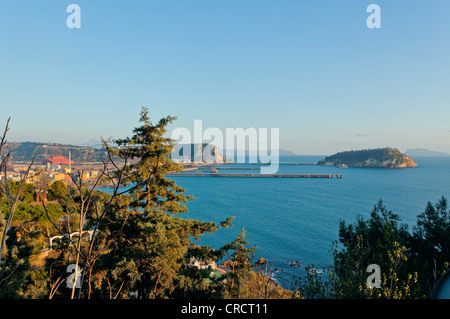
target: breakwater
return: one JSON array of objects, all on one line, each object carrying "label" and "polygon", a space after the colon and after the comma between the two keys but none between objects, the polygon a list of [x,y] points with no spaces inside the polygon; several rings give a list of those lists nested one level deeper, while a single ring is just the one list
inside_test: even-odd
[{"label": "breakwater", "polygon": [[172,173],[166,174],[166,176],[171,176],[194,177],[236,177],[259,178],[334,178],[334,177],[338,178],[342,178],[342,175],[338,174],[339,175],[327,174],[257,174],[235,173],[183,173],[176,172]]},{"label": "breakwater", "polygon": [[207,169],[225,170],[260,170],[260,168],[252,167],[218,167],[206,166],[204,167],[200,167],[197,169],[202,169],[209,170]]}]

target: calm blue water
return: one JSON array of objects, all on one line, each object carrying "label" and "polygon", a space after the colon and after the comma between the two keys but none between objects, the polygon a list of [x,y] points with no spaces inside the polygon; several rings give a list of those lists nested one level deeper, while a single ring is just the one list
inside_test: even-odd
[{"label": "calm blue water", "polygon": [[[251,245],[258,246],[255,258],[263,257],[273,263],[273,267],[281,270],[273,276],[284,287],[289,288],[294,275],[300,275],[301,268],[290,267],[289,260],[297,261],[303,265],[314,264],[317,269],[328,266],[331,261],[330,249],[332,241],[338,239],[339,220],[344,219],[347,223],[354,222],[358,213],[368,219],[375,204],[381,198],[387,208],[400,216],[402,222],[411,226],[415,224],[417,215],[424,210],[428,201],[436,203],[442,195],[450,200],[450,157],[432,158],[414,158],[420,167],[415,168],[401,169],[338,168],[330,167],[287,165],[280,165],[279,173],[294,173],[343,174],[343,179],[265,178],[224,178],[202,177],[176,177],[177,184],[187,189],[186,194],[195,196],[195,200],[188,203],[189,212],[182,216],[207,221],[220,222],[230,216],[236,216],[232,227],[203,237],[201,243],[217,248],[233,240],[241,229],[245,229]],[[316,162],[324,156],[297,156],[280,158],[280,162]],[[245,173],[256,173],[259,171],[238,171]],[[235,171],[225,170],[230,173]]]}]

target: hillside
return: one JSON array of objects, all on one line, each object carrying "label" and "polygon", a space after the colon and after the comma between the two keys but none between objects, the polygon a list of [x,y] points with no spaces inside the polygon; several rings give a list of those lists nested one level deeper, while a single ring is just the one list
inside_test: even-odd
[{"label": "hillside", "polygon": [[69,156],[69,149],[71,153],[71,159],[76,163],[96,162],[101,161],[102,157],[106,157],[105,150],[103,149],[98,149],[84,146],[68,145],[51,143],[21,142],[19,143],[9,142],[6,149],[11,151],[11,160],[14,162],[30,162],[35,154],[37,154],[34,162],[39,163],[42,159],[56,155],[67,157]]},{"label": "hillside", "polygon": [[[40,163],[43,159],[54,156],[62,156],[68,158],[70,150],[71,153],[71,159],[76,164],[98,162],[102,161],[102,158],[106,159],[107,155],[105,149],[96,148],[87,146],[66,145],[62,144],[50,143],[24,142],[19,143],[11,142],[7,144],[7,151],[11,151],[11,160],[14,162],[30,162],[36,153],[35,163]],[[197,158],[204,159],[202,160],[209,163],[213,162],[224,163],[225,160],[216,146],[212,149],[211,154],[204,153],[206,144],[204,144],[200,147],[194,144],[188,145],[191,149],[191,156],[190,161],[195,162]],[[181,162],[185,157],[180,151],[181,145],[176,145],[172,154]]]},{"label": "hillside", "polygon": [[392,148],[380,148],[378,149],[372,149],[353,151],[349,151],[341,152],[326,158],[318,162],[318,165],[326,166],[347,167],[364,167],[387,168],[396,168],[417,167],[417,163],[411,158],[401,153],[398,149]]}]

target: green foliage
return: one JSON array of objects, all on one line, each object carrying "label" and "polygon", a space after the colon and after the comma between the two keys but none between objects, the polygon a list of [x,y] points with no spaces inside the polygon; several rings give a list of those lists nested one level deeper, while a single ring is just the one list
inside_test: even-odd
[{"label": "green foliage", "polygon": [[430,295],[435,284],[448,268],[450,261],[450,213],[448,209],[448,201],[443,197],[434,205],[428,201],[425,211],[418,216],[417,226],[414,229],[411,245],[412,254],[414,259],[411,267],[417,270],[421,274],[419,281],[423,294]]},{"label": "green foliage", "polygon": [[[306,276],[295,279],[293,283],[293,288],[298,290],[304,298],[380,298],[397,299],[429,297],[435,283],[444,273],[448,269],[450,257],[449,250],[450,222],[446,199],[442,198],[436,205],[428,204],[424,212],[419,215],[417,224],[412,234],[408,232],[407,226],[400,223],[399,217],[386,209],[381,200],[377,204],[372,211],[370,220],[364,220],[360,215],[354,224],[348,225],[342,220],[339,229],[339,242],[333,243],[332,252],[334,259],[334,265],[325,270],[323,274],[311,272],[312,266],[306,266]],[[372,264],[379,265],[381,272],[380,287],[368,288],[367,283],[368,276],[367,267]]]},{"label": "green foliage", "polygon": [[229,244],[225,245],[222,249],[229,258],[225,264],[232,269],[229,275],[229,280],[227,283],[227,298],[240,298],[240,291],[241,287],[244,282],[247,275],[254,267],[252,264],[252,260],[254,256],[255,246],[247,248],[248,242],[244,228],[238,235],[236,239]]},{"label": "green foliage", "polygon": [[[15,212],[13,221],[13,225],[17,225],[25,223],[34,223],[43,228],[50,227],[51,225],[44,210],[43,206],[39,205],[34,205],[26,203],[20,203],[17,207]],[[58,204],[48,204],[47,206],[48,214],[52,220],[57,221],[66,214],[63,212],[61,206]]]},{"label": "green foliage", "polygon": [[[35,199],[36,195],[35,190],[33,185],[28,183],[25,183],[20,194],[19,199],[21,201],[29,202],[33,202]],[[14,182],[10,180],[8,181],[11,194],[14,197],[16,197],[21,182],[20,181]],[[3,198],[4,201],[7,198]]]},{"label": "green foliage", "polygon": [[63,182],[59,181],[54,181],[49,187],[47,195],[47,199],[50,200],[58,200],[65,199],[68,193],[66,187]]},{"label": "green foliage", "polygon": [[155,124],[150,123],[147,109],[143,109],[140,120],[142,125],[134,130],[134,135],[130,138],[115,141],[118,147],[114,154],[121,158],[129,158],[137,160],[125,172],[128,176],[125,182],[130,184],[131,188],[127,197],[114,205],[112,212],[102,223],[98,246],[109,253],[100,256],[91,275],[93,294],[112,297],[127,297],[135,292],[137,298],[165,298],[183,295],[192,295],[194,291],[207,291],[207,282],[201,272],[186,268],[190,257],[196,254],[210,255],[214,258],[218,257],[211,248],[205,247],[199,251],[192,241],[208,233],[212,233],[221,227],[228,227],[232,219],[228,219],[219,225],[186,218],[178,217],[177,214],[187,212],[186,203],[193,197],[184,195],[184,190],[171,180],[164,177],[168,172],[180,170],[180,166],[169,159],[174,143],[168,138],[164,137],[166,126],[173,121],[174,117],[165,117]]},{"label": "green foliage", "polygon": [[[366,269],[368,265],[373,264],[379,265],[381,269],[385,270],[391,268],[391,261],[388,257],[390,252],[396,249],[397,243],[404,247],[409,240],[410,236],[407,230],[407,226],[399,224],[400,220],[398,216],[387,210],[383,205],[381,199],[374,208],[368,221],[359,216],[355,225],[347,225],[342,221],[340,225],[339,236],[340,242],[344,245],[344,249],[335,253],[335,269],[336,273],[339,278],[352,279],[356,287],[365,286],[365,282],[367,277]],[[361,293],[356,289],[350,289],[346,297],[361,297]]]},{"label": "green foliage", "polygon": [[35,269],[32,263],[33,257],[37,255],[35,243],[40,232],[32,227],[28,231],[26,238],[18,232],[12,229],[8,233],[7,246],[11,248],[7,250],[0,271],[0,298],[45,298],[46,294],[46,275]]}]

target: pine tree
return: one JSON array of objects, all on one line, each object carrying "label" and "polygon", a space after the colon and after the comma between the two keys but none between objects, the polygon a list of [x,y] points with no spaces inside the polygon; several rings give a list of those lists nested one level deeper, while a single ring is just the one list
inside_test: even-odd
[{"label": "pine tree", "polygon": [[98,260],[102,276],[98,276],[94,285],[103,296],[116,297],[127,297],[132,293],[138,298],[165,298],[188,294],[209,283],[207,278],[199,278],[198,273],[186,271],[191,257],[203,258],[207,255],[215,259],[219,258],[219,252],[215,253],[211,248],[198,249],[198,245],[194,243],[193,239],[199,240],[202,235],[214,232],[221,227],[228,227],[231,223],[232,217],[217,225],[211,222],[204,222],[179,216],[188,211],[186,204],[192,197],[184,194],[185,190],[176,184],[176,182],[165,177],[168,172],[180,171],[181,165],[171,161],[170,154],[174,145],[172,140],[164,136],[168,125],[176,119],[168,116],[153,124],[150,120],[147,108],[142,109],[140,121],[142,125],[134,129],[132,137],[115,141],[117,146],[115,156],[130,158],[134,163],[129,165],[126,173],[128,177],[125,181],[129,188],[127,208],[115,211],[101,231],[109,235],[103,238],[103,243],[108,245],[108,254]]}]

